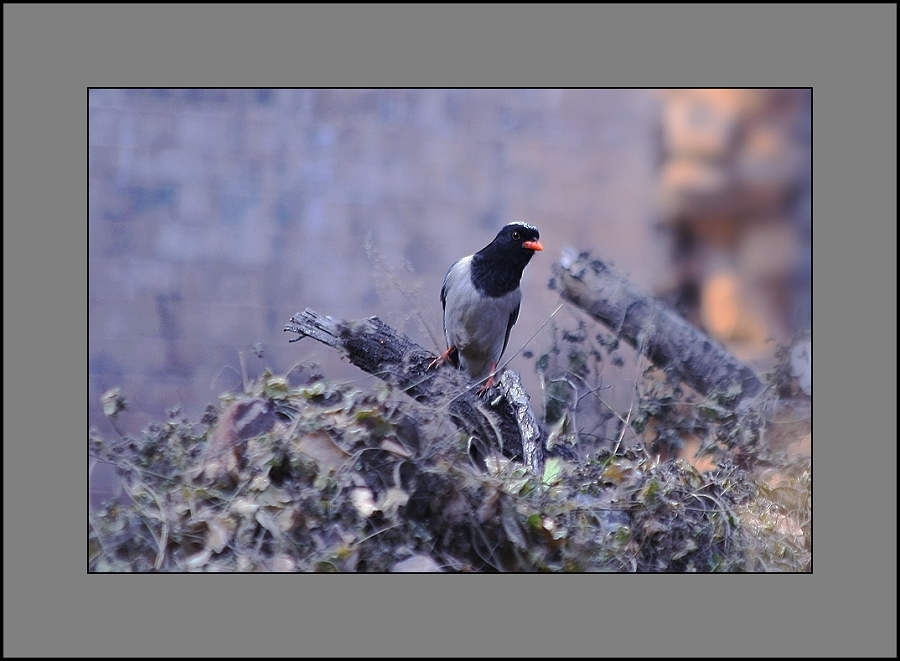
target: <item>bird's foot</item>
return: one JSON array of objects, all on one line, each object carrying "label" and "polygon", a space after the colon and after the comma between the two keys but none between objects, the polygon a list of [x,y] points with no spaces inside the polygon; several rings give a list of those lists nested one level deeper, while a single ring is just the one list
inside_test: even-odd
[{"label": "bird's foot", "polygon": [[430,370],[435,369],[447,363],[453,364],[454,362],[453,357],[456,351],[455,347],[451,347],[431,361],[426,370]]},{"label": "bird's foot", "polygon": [[479,386],[476,392],[477,395],[483,397],[487,396],[487,395],[494,386],[494,382],[496,363],[492,362],[491,367],[491,371],[485,382]]}]

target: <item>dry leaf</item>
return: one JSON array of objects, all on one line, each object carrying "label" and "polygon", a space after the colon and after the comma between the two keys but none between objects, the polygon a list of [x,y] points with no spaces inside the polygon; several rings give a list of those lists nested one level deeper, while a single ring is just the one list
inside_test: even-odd
[{"label": "dry leaf", "polygon": [[265,475],[258,475],[253,478],[248,486],[249,490],[261,491],[265,491],[267,489],[271,482],[267,474]]},{"label": "dry leaf", "polygon": [[274,537],[279,538],[281,535],[281,531],[272,517],[265,510],[261,509],[257,511],[255,518],[257,522],[264,528],[271,533]]},{"label": "dry leaf", "polygon": [[275,521],[279,528],[281,530],[286,532],[294,529],[302,518],[301,514],[296,509],[288,508],[279,513],[275,518]]},{"label": "dry leaf", "polygon": [[399,488],[391,487],[386,492],[383,500],[379,508],[381,511],[390,516],[396,513],[399,507],[406,505],[409,499],[409,494],[405,491]]},{"label": "dry leaf", "polygon": [[212,551],[209,547],[187,558],[185,562],[186,566],[190,569],[196,569],[201,567],[208,563],[212,555]]},{"label": "dry leaf", "polygon": [[258,510],[260,505],[246,498],[242,497],[234,500],[231,507],[233,511],[244,516],[252,515]]},{"label": "dry leaf", "polygon": [[239,461],[237,447],[241,442],[269,431],[275,425],[275,416],[267,399],[244,398],[234,402],[225,410],[210,435],[201,465],[192,471],[190,477],[194,479],[202,478],[207,484],[223,478],[228,475],[236,478]]},{"label": "dry leaf", "polygon": [[231,533],[234,528],[234,523],[229,519],[224,519],[220,517],[215,517],[206,521],[209,530],[206,543],[206,548],[217,554],[221,552],[227,545],[231,537]]},{"label": "dry leaf", "polygon": [[410,572],[414,573],[431,572],[442,572],[443,570],[434,559],[429,556],[420,554],[412,556],[404,560],[398,562],[393,565],[390,570],[392,572]]},{"label": "dry leaf", "polygon": [[374,502],[374,497],[371,489],[360,487],[355,487],[351,493],[351,501],[358,511],[365,517],[369,517],[379,509]]},{"label": "dry leaf", "polygon": [[286,555],[280,553],[273,561],[273,565],[272,572],[292,572],[296,570],[296,563],[293,559]]},{"label": "dry leaf", "polygon": [[398,442],[388,439],[383,439],[380,446],[382,449],[404,458],[409,458],[413,455]]},{"label": "dry leaf", "polygon": [[298,438],[296,447],[297,451],[310,457],[322,467],[328,469],[336,470],[342,466],[350,456],[333,441],[329,435],[323,432],[318,432]]},{"label": "dry leaf", "polygon": [[494,518],[497,514],[499,503],[500,492],[496,489],[490,489],[477,510],[477,519],[482,524]]}]

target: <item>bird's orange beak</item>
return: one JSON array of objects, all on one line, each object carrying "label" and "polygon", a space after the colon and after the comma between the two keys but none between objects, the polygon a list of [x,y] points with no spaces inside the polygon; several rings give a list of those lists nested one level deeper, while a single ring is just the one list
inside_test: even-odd
[{"label": "bird's orange beak", "polygon": [[542,251],[543,247],[539,240],[531,240],[523,243],[523,247],[535,251]]}]

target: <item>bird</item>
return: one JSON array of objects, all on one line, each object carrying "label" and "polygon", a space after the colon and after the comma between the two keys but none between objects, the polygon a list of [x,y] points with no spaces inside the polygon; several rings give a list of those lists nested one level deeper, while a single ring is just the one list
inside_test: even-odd
[{"label": "bird", "polygon": [[473,380],[486,382],[479,388],[479,393],[485,393],[493,387],[496,368],[507,346],[511,330],[518,318],[522,296],[520,282],[524,269],[536,252],[543,250],[538,229],[534,226],[523,222],[514,222],[503,227],[490,244],[473,254],[460,259],[452,265],[445,276],[440,294],[443,311],[443,326],[448,349],[431,362],[429,369],[448,363],[459,369],[465,370]]}]

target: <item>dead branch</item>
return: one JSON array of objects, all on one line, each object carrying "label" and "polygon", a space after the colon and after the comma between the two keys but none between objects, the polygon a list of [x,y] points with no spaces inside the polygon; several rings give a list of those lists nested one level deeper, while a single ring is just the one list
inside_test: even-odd
[{"label": "dead branch", "polygon": [[599,259],[590,259],[589,253],[581,253],[575,260],[565,260],[554,265],[555,281],[563,297],[609,327],[613,332],[650,359],[658,367],[671,373],[703,395],[734,403],[754,397],[764,391],[764,385],[750,368],[740,362],[716,341],[692,326],[683,318],[664,304],[644,294]]},{"label": "dead branch", "polygon": [[[343,353],[352,364],[401,390],[419,402],[438,408],[444,407],[459,427],[482,443],[491,443],[509,457],[523,459],[528,467],[538,475],[543,468],[544,439],[518,374],[510,371],[504,372],[488,403],[477,396],[475,387],[463,373],[448,366],[435,370],[426,369],[435,355],[374,317],[362,320],[340,321],[307,309],[294,315],[283,331],[299,334],[291,342],[310,337]],[[485,455],[482,447],[478,455]]]}]

